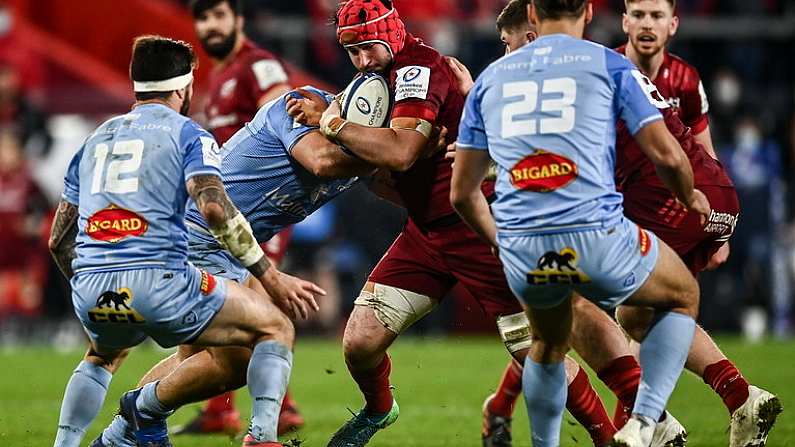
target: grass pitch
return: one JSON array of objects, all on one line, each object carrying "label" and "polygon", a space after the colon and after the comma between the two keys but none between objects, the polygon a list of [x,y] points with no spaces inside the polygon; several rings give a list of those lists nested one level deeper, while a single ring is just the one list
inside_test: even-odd
[{"label": "grass pitch", "polygon": [[[396,424],[376,435],[370,446],[480,446],[481,402],[495,387],[507,358],[498,340],[475,338],[447,338],[443,339],[402,339],[392,351],[393,367],[392,378],[401,413]],[[63,391],[71,371],[81,358],[82,352],[59,353],[49,348],[22,348],[0,353],[0,447],[52,446]],[[347,374],[338,341],[303,340],[297,345],[291,390],[307,420],[306,428],[285,440],[296,438],[302,447],[324,446],[329,437],[350,415],[346,407],[356,411],[362,403],[358,390]],[[778,394],[785,408],[769,439],[769,446],[795,446],[795,411],[790,409],[795,401],[795,344],[782,342],[748,345],[734,339],[721,339],[720,344],[730,358],[734,359],[749,380]],[[688,427],[691,447],[728,446],[728,414],[718,397],[695,376],[684,374],[668,408]],[[100,416],[90,428],[83,445],[87,445],[110,420],[120,394],[134,385],[139,377],[167,352],[145,345],[135,351],[115,378]],[[175,446],[240,446],[240,441],[221,436],[174,437]],[[564,422],[563,445],[591,446],[585,431],[567,414]],[[514,422],[514,446],[530,446],[526,414],[520,402]],[[194,415],[197,406],[181,409],[171,420],[172,424],[182,423]],[[611,414],[615,399],[592,377]],[[247,392],[237,393],[239,406],[244,416],[249,413]]]}]

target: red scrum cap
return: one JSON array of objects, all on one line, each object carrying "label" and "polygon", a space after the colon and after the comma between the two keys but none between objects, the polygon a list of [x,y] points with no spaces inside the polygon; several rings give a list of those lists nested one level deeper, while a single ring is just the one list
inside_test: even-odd
[{"label": "red scrum cap", "polygon": [[340,6],[337,16],[337,33],[338,41],[345,47],[349,47],[367,43],[382,43],[388,48],[393,57],[403,48],[406,32],[404,23],[400,18],[396,9],[391,6],[391,2],[386,2],[390,7],[380,0],[349,0]]}]

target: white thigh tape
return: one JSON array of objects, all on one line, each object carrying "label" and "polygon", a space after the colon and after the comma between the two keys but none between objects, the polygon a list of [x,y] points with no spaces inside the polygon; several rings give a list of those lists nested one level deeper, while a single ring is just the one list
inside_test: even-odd
[{"label": "white thigh tape", "polygon": [[374,293],[363,291],[353,304],[371,307],[374,311],[377,319],[382,323],[384,327],[397,334],[401,333],[436,307],[437,302],[429,297],[406,290],[379,284],[374,284]]},{"label": "white thigh tape", "polygon": [[501,337],[505,345],[509,352],[514,353],[523,349],[529,348],[532,342],[532,334],[529,320],[524,312],[498,317],[497,322],[497,326]]}]

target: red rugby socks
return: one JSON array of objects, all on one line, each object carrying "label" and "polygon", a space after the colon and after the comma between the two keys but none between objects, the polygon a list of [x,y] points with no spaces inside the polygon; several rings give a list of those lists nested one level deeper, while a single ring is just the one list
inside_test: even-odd
[{"label": "red rugby socks", "polygon": [[613,419],[614,426],[619,429],[625,425],[631,415],[640,382],[641,370],[637,360],[631,355],[617,358],[612,361],[603,369],[597,374],[600,379],[614,394],[618,399]]},{"label": "red rugby socks", "polygon": [[609,444],[617,430],[610,419],[604,406],[598,395],[591,385],[587,373],[581,367],[574,379],[568,386],[568,395],[566,407],[575,419],[587,430],[595,445]]},{"label": "red rugby socks", "polygon": [[385,355],[380,364],[376,368],[369,370],[353,370],[350,365],[348,367],[353,379],[356,381],[365,399],[367,412],[374,414],[384,414],[389,412],[392,408],[393,398],[389,383],[389,377],[391,370],[391,361],[389,355]]},{"label": "red rugby socks", "polygon": [[494,396],[488,406],[488,410],[492,413],[500,416],[510,418],[513,414],[515,402],[522,391],[522,375],[523,367],[513,359],[511,359],[504,372]]},{"label": "red rugby socks", "polygon": [[235,411],[234,400],[234,392],[230,391],[212,398],[208,400],[204,411],[206,415],[219,416],[226,412]]},{"label": "red rugby socks", "polygon": [[724,359],[706,367],[703,376],[703,381],[711,387],[722,399],[730,414],[732,414],[748,399],[749,393],[749,384],[732,362],[727,359]]}]

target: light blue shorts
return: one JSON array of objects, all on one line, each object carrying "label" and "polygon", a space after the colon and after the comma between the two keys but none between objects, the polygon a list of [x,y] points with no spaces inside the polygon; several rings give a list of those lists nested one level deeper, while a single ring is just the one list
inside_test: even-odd
[{"label": "light blue shorts", "polygon": [[659,249],[659,242],[653,233],[643,230],[628,219],[623,219],[611,228],[591,229],[565,233],[522,235],[498,234],[499,252],[509,284],[514,294],[530,307],[549,308],[558,305],[572,293],[576,292],[603,308],[615,308],[641,287],[648,278],[656,265]]},{"label": "light blue shorts", "polygon": [[202,333],[222,307],[225,301],[227,288],[225,279],[219,279],[189,264],[185,270],[152,269],[154,268],[105,272],[84,273],[76,275],[71,282],[73,291],[72,296],[75,313],[98,348],[121,349],[135,346],[150,337],[165,348],[192,342]]}]

